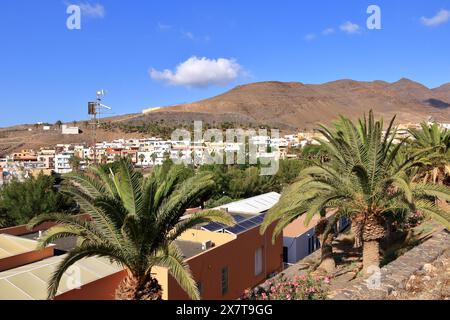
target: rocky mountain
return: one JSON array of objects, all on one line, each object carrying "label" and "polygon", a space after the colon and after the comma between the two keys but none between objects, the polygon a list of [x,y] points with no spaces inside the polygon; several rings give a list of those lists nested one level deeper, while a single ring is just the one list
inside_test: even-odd
[{"label": "rocky mountain", "polygon": [[260,82],[239,86],[223,94],[207,99],[192,103],[165,108],[133,120],[149,120],[154,117],[168,116],[172,113],[176,113],[178,118],[186,117],[191,118],[196,114],[204,116],[209,115],[238,119],[288,128],[309,128],[314,127],[319,123],[327,123],[335,118],[340,114],[356,118],[372,109],[379,115],[387,118],[396,114],[400,122],[420,122],[425,120],[430,116],[442,121],[450,120],[450,83],[435,89],[430,89],[423,85],[408,79],[402,79],[393,83],[388,83],[383,81],[361,82],[350,80],[340,80],[318,85],[313,85],[296,82]]},{"label": "rocky mountain", "polygon": [[[261,82],[238,86],[233,89],[218,96],[192,103],[162,108],[151,113],[126,115],[102,120],[110,122],[135,126],[155,122],[173,125],[182,124],[192,124],[194,120],[201,120],[212,125],[225,122],[238,126],[243,124],[266,125],[279,128],[284,132],[293,132],[300,129],[317,127],[318,123],[328,123],[341,114],[356,119],[372,108],[377,116],[382,116],[387,120],[397,114],[397,122],[406,123],[418,123],[426,120],[431,116],[437,120],[450,123],[450,82],[432,90],[417,82],[404,78],[392,83],[382,81],[364,82],[349,80],[341,80],[320,84],[306,84],[298,82]],[[63,136],[54,132],[29,132],[27,126],[15,126],[17,127],[0,129],[0,155],[23,148],[37,148],[57,143],[82,142],[90,142],[92,138],[89,128],[80,136]],[[144,136],[120,131],[117,127],[113,130],[106,131],[98,130],[98,139],[113,139],[121,137]]]}]

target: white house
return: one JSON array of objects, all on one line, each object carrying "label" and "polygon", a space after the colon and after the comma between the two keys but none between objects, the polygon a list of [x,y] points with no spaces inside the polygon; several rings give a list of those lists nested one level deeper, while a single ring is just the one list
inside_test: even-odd
[{"label": "white house", "polygon": [[56,154],[55,156],[55,160],[54,164],[56,173],[63,174],[72,172],[72,169],[70,165],[70,159],[73,157],[74,153],[72,152],[63,152],[65,153]]},{"label": "white house", "polygon": [[78,135],[79,133],[79,128],[77,127],[70,127],[66,125],[62,125],[61,128],[63,136],[64,135]]}]

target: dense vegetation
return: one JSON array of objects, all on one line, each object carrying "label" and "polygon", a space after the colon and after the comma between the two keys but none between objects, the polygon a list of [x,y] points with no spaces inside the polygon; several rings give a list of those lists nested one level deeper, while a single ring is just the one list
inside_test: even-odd
[{"label": "dense vegetation", "polygon": [[3,227],[16,225],[27,224],[29,220],[38,215],[43,213],[58,212],[76,212],[76,204],[68,197],[60,193],[55,185],[56,182],[55,177],[41,174],[36,177],[29,178],[22,182],[14,180],[3,187],[0,191],[0,223]]},{"label": "dense vegetation", "polygon": [[305,166],[305,162],[298,160],[280,160],[279,169],[276,175],[272,176],[264,176],[260,175],[260,168],[257,166],[237,166],[209,165],[200,167],[200,172],[205,171],[213,173],[217,186],[210,200],[205,206],[212,207],[232,201],[250,197],[273,191],[277,192],[281,192],[283,188],[293,182],[302,168]]},{"label": "dense vegetation", "polygon": [[[199,293],[188,267],[174,241],[183,232],[201,223],[215,220],[230,225],[233,220],[225,212],[206,210],[179,221],[187,208],[201,206],[212,208],[232,201],[273,191],[282,192],[282,199],[267,215],[260,232],[263,232],[273,223],[277,223],[273,237],[281,234],[283,228],[304,214],[308,223],[317,215],[316,235],[320,238],[322,254],[319,270],[332,275],[336,266],[332,243],[336,236],[333,230],[341,217],[350,218],[355,247],[362,255],[363,270],[369,274],[370,267],[378,267],[382,258],[380,244],[396,228],[408,229],[427,218],[432,218],[450,228],[450,217],[446,201],[450,201],[449,174],[450,132],[435,125],[423,124],[420,130],[410,130],[411,138],[398,141],[394,119],[385,127],[382,120],[376,120],[371,113],[356,123],[343,116],[330,127],[321,126],[319,130],[326,139],[318,139],[318,143],[297,151],[300,156],[300,160],[281,160],[279,170],[275,176],[260,176],[260,165],[207,165],[199,167],[174,165],[169,159],[144,177],[143,170],[135,170],[128,159],[63,176],[61,192],[54,186],[60,184],[53,177],[39,176],[22,182],[14,181],[0,190],[0,224],[7,225],[27,222],[31,219],[30,227],[49,221],[59,222],[59,226],[49,229],[41,239],[40,245],[44,246],[60,237],[77,236],[80,240],[78,245],[63,261],[50,281],[49,297],[54,297],[62,276],[69,266],[84,257],[97,256],[107,257],[126,268],[128,275],[120,285],[116,293],[117,299],[161,299],[161,287],[150,271],[156,266],[165,266],[191,298],[199,298]],[[282,279],[272,283],[268,292],[248,299],[324,299],[327,293],[322,279],[307,276],[290,281]],[[74,209],[73,198],[83,211],[90,214],[94,221],[82,221],[67,213]],[[160,130],[161,124],[155,123],[136,130]]]},{"label": "dense vegetation", "polygon": [[133,168],[131,161],[124,159],[115,164],[115,171],[107,170],[103,167],[92,167],[87,173],[75,173],[67,175],[62,189],[63,193],[70,195],[78,202],[84,212],[89,213],[93,221],[87,222],[78,218],[59,213],[42,214],[30,222],[30,227],[49,221],[59,222],[58,225],[49,229],[40,240],[40,246],[44,247],[61,237],[74,236],[78,237],[78,246],[67,254],[49,281],[49,298],[53,298],[56,294],[61,279],[65,271],[76,262],[84,258],[95,256],[105,257],[126,268],[128,274],[117,289],[116,298],[126,300],[159,300],[162,296],[162,289],[152,272],[155,266],[165,267],[192,299],[199,299],[198,289],[181,252],[174,242],[185,231],[199,224],[214,221],[230,225],[234,222],[232,217],[223,211],[201,211],[184,220],[179,220],[185,211],[198,201],[206,198],[215,185],[211,174],[201,173],[186,179],[183,170],[175,165],[166,172],[163,167],[155,168],[150,176],[145,178]]},{"label": "dense vegetation", "polygon": [[[178,129],[185,129],[191,132],[195,131],[192,123],[175,123],[166,121],[162,119],[159,121],[143,122],[139,123],[109,122],[102,122],[100,125],[103,130],[110,131],[119,130],[125,133],[139,133],[153,136],[157,136],[163,139],[170,139],[173,132]],[[267,125],[245,124],[237,125],[236,123],[228,122],[215,123],[203,122],[203,130],[214,129],[226,130],[229,129],[234,129],[238,127],[245,130],[250,129],[267,129],[272,127]]]},{"label": "dense vegetation", "polygon": [[[395,141],[397,136],[393,118],[384,133],[383,121],[376,121],[371,111],[368,118],[361,119],[357,124],[342,116],[331,129],[322,125],[320,131],[327,140],[319,140],[322,153],[326,156],[311,161],[311,165],[300,172],[298,180],[283,192],[282,197],[278,204],[270,210],[262,227],[262,233],[273,222],[278,221],[274,235],[281,233],[284,227],[302,215],[306,215],[306,223],[310,222],[313,216],[318,215],[320,219],[316,232],[322,242],[322,263],[320,267],[328,273],[333,272],[335,266],[332,248],[333,228],[340,217],[351,218],[356,247],[362,246],[363,269],[366,273],[380,266],[380,241],[387,236],[394,221],[402,221],[419,212],[437,220],[446,226],[450,226],[450,214],[440,206],[437,200],[450,201],[450,188],[443,185],[429,182],[436,182],[435,176],[445,181],[447,163],[446,154],[449,141],[440,137],[447,137],[447,131],[434,126],[423,125],[423,133],[412,131],[413,136],[433,132],[435,144],[421,143],[416,140]],[[427,179],[430,170],[441,172],[431,175],[433,179]],[[335,211],[333,218],[329,219],[328,215]]]}]

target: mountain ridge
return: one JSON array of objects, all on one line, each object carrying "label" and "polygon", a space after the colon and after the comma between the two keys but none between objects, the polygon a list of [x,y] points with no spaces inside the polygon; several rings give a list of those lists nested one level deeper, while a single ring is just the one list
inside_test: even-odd
[{"label": "mountain ridge", "polygon": [[224,113],[241,114],[252,118],[257,122],[270,123],[277,119],[291,127],[310,127],[319,122],[328,122],[340,114],[355,118],[372,108],[375,113],[386,117],[398,114],[400,121],[413,122],[419,122],[424,120],[429,116],[441,119],[450,119],[450,82],[432,90],[418,82],[405,78],[391,83],[379,80],[373,81],[357,81],[349,79],[336,80],[322,84],[305,84],[301,82],[286,82],[272,81],[252,83],[238,86],[222,94],[195,102],[173,106],[161,109],[155,112],[165,113],[173,111],[191,113]]},{"label": "mountain ridge", "polygon": [[[377,117],[382,116],[387,121],[396,114],[398,123],[417,123],[425,121],[431,116],[438,121],[450,123],[450,82],[432,89],[410,79],[403,78],[391,83],[382,80],[368,81],[359,81],[348,79],[337,80],[321,84],[307,84],[300,82],[265,81],[239,85],[221,94],[194,102],[165,107],[145,114],[130,114],[101,119],[104,122],[134,126],[152,123],[162,123],[172,126],[191,124],[198,119],[213,126],[226,121],[236,127],[251,125],[255,127],[262,125],[292,133],[299,130],[316,128],[319,123],[328,124],[342,114],[355,120],[372,109]],[[89,129],[83,129],[84,133],[77,136],[64,136],[54,130],[50,132],[35,130],[32,124],[0,129],[0,156],[8,153],[27,148],[37,149],[43,146],[49,146],[59,143],[92,143],[92,135]],[[102,140],[110,140],[120,138],[143,137],[149,134],[124,132],[117,127],[113,130],[97,129],[97,139]]]}]

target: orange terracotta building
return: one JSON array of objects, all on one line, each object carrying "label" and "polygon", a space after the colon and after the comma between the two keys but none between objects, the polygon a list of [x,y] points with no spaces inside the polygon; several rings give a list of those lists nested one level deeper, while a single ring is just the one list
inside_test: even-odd
[{"label": "orange terracotta building", "polygon": [[[207,225],[197,229],[190,229],[177,239],[176,243],[184,256],[198,285],[202,300],[229,300],[238,299],[243,293],[245,289],[257,286],[273,274],[282,270],[283,264],[283,242],[281,234],[272,244],[272,233],[274,225],[270,226],[264,235],[260,235],[260,226],[267,208],[275,198],[256,210],[254,204],[264,202],[265,198],[257,198],[245,203],[236,203],[224,209],[231,210],[248,206],[253,210],[230,212],[238,223],[233,227],[220,226],[213,230],[207,230],[213,225]],[[126,274],[123,268],[103,258],[88,258],[77,262],[74,266],[78,274],[68,273],[64,275],[55,300],[103,300],[114,299],[115,291],[119,284]],[[45,299],[48,280],[64,256],[48,256],[39,256],[31,264],[5,271],[0,273],[0,287],[9,290],[0,295],[0,299]],[[165,268],[153,268],[153,272],[163,288],[163,299],[172,300],[186,300],[188,296],[171,276]],[[20,230],[6,230],[18,234]],[[73,286],[74,278],[79,285]]]}]

